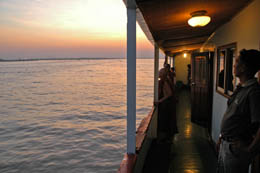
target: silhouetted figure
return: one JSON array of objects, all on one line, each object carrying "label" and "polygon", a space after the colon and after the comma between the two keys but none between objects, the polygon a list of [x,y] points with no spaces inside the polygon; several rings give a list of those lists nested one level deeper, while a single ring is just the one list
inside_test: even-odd
[{"label": "silhouetted figure", "polygon": [[172,80],[173,85],[175,86],[176,82],[176,74],[175,69],[176,68],[172,67],[170,69],[170,75],[169,75],[171,80]]},{"label": "silhouetted figure", "polygon": [[218,85],[219,87],[224,88],[224,70],[225,69],[221,70],[220,74],[219,72]]},{"label": "silhouetted figure", "polygon": [[159,99],[157,103],[154,103],[159,106],[158,109],[158,141],[163,142],[164,142],[171,139],[169,138],[179,131],[177,130],[176,117],[176,100],[174,90],[172,83],[169,78],[169,72],[167,68],[162,68],[159,72],[159,91],[158,96],[159,94]]},{"label": "silhouetted figure", "polygon": [[191,65],[189,64],[186,66],[188,67],[188,71],[187,82],[187,87],[190,88],[191,82]]}]

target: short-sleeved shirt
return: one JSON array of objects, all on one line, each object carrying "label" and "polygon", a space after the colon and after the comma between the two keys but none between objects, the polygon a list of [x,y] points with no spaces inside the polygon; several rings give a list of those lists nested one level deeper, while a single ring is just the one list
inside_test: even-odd
[{"label": "short-sleeved shirt", "polygon": [[253,134],[255,133],[259,126],[260,120],[260,86],[256,79],[250,79],[242,85],[238,85],[236,89],[231,97],[228,101],[228,107],[226,111],[222,120],[221,127],[221,135],[228,137],[233,137],[242,139],[246,140],[251,139]]}]

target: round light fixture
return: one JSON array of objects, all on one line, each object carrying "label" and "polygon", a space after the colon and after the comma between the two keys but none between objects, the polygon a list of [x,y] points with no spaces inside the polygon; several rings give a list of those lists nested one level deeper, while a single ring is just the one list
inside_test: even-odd
[{"label": "round light fixture", "polygon": [[192,17],[188,20],[188,24],[193,27],[201,27],[206,25],[210,22],[211,18],[208,16],[206,16],[206,13],[208,13],[204,10],[200,10],[202,11],[196,11],[192,13],[191,14]]}]

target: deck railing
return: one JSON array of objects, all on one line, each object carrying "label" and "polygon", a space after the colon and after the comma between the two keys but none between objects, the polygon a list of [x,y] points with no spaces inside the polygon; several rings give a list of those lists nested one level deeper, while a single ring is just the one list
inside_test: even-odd
[{"label": "deck railing", "polygon": [[141,122],[136,132],[136,154],[125,154],[119,168],[118,173],[141,173],[142,171],[146,156],[151,144],[153,138],[156,137],[157,125],[157,114],[156,112],[157,110],[154,106],[151,111]]}]

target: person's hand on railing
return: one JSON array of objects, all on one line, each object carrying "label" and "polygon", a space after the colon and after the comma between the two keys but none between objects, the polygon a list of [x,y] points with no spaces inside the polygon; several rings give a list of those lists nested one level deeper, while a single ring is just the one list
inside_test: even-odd
[{"label": "person's hand on railing", "polygon": [[216,149],[218,155],[220,149],[220,145],[222,141],[222,136],[220,135],[216,144]]},{"label": "person's hand on railing", "polygon": [[157,107],[160,103],[160,101],[154,101],[154,106]]}]

